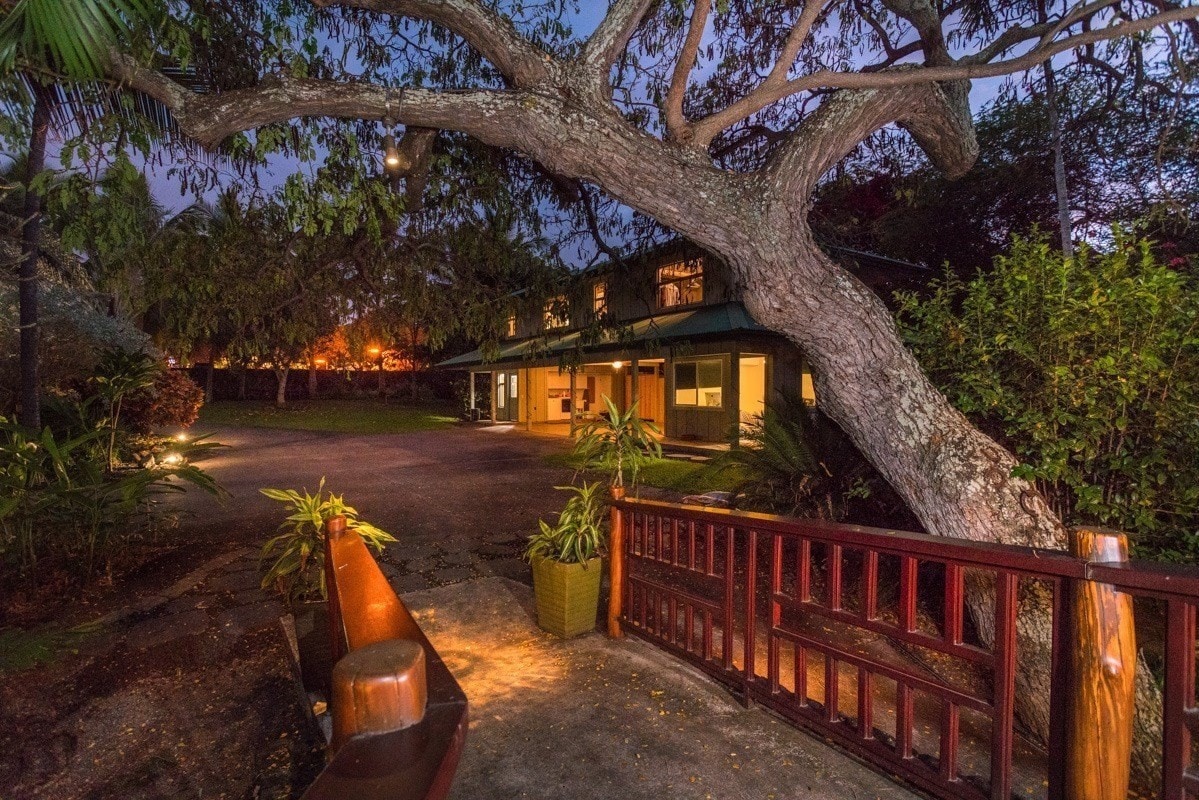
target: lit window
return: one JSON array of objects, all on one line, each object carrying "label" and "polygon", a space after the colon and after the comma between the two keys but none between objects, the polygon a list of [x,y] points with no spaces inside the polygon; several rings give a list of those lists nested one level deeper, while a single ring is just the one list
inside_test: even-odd
[{"label": "lit window", "polygon": [[713,359],[678,363],[674,365],[675,406],[688,406],[718,408],[722,407],[722,364],[720,359]]},{"label": "lit window", "polygon": [[569,327],[569,307],[568,298],[564,296],[559,296],[547,302],[545,306],[545,325],[547,329],[554,329]]},{"label": "lit window", "polygon": [[801,399],[805,406],[816,406],[816,397],[813,378],[811,372],[805,365],[801,374]]},{"label": "lit window", "polygon": [[506,325],[507,337],[511,338],[516,336],[517,328],[517,320],[515,315],[508,317]]},{"label": "lit window", "polygon": [[703,301],[703,259],[693,259],[660,267],[657,272],[657,291],[659,308],[665,308],[699,303]]},{"label": "lit window", "polygon": [[598,317],[607,313],[606,282],[597,282],[593,288],[593,308],[594,314]]}]

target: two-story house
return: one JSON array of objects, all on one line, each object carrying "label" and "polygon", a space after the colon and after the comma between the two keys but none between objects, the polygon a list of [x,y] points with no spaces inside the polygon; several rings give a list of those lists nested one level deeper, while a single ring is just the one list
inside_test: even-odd
[{"label": "two-story house", "polygon": [[[488,407],[477,408],[477,416],[497,422],[525,423],[540,430],[570,434],[576,425],[603,412],[605,395],[623,409],[637,401],[640,416],[657,424],[667,438],[686,441],[728,442],[775,397],[786,396],[816,403],[812,382],[799,347],[754,321],[743,306],[732,272],[722,261],[685,242],[675,242],[620,266],[607,263],[581,273],[574,293],[550,300],[538,311],[510,318],[498,355],[487,362],[478,350],[442,362],[439,367],[469,370],[472,410],[485,395]],[[859,276],[877,289],[912,278],[918,267],[867,254],[842,252],[851,259]],[[490,392],[476,391],[477,381],[487,381]]]}]

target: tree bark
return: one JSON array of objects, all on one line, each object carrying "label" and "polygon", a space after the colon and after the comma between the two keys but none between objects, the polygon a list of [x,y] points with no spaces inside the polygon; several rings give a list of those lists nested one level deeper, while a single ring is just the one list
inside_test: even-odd
[{"label": "tree bark", "polygon": [[38,262],[40,255],[41,195],[33,186],[34,179],[43,171],[45,164],[45,150],[50,118],[49,98],[34,80],[29,83],[34,86],[35,104],[32,119],[32,128],[25,174],[25,195],[23,212],[22,253],[18,282],[19,322],[20,406],[18,418],[25,427],[35,431],[41,429],[40,402]]},{"label": "tree bark", "polygon": [[285,366],[280,368],[275,368],[274,372],[277,379],[277,389],[275,403],[276,407],[283,408],[286,406],[286,395],[289,367]]},{"label": "tree bark", "polygon": [[1057,86],[1055,74],[1051,61],[1046,61],[1043,66],[1046,84],[1047,117],[1050,129],[1055,191],[1058,213],[1060,240],[1063,254],[1068,258],[1073,258],[1072,223],[1064,159],[1062,128],[1059,111]]}]

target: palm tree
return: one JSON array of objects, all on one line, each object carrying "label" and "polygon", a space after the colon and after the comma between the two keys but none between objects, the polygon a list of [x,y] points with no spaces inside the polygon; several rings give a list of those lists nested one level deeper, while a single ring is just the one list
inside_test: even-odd
[{"label": "palm tree", "polygon": [[20,422],[30,429],[40,428],[38,345],[39,338],[37,270],[41,216],[41,195],[33,183],[44,169],[47,135],[51,125],[66,127],[97,114],[97,96],[88,87],[103,79],[105,62],[111,49],[125,42],[133,28],[153,22],[164,10],[156,0],[0,0],[0,82],[3,86],[7,113],[20,112],[30,120],[30,138],[26,163],[19,290],[20,358]]}]

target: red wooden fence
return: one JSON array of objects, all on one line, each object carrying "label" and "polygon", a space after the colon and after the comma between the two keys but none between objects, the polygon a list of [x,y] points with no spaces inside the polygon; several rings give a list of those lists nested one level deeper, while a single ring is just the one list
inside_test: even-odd
[{"label": "red wooden fence", "polygon": [[[1199,773],[1192,757],[1191,738],[1199,729],[1195,682],[1196,608],[1199,603],[1199,570],[1155,564],[1095,564],[1069,554],[747,513],[626,499],[615,502],[614,573],[621,576],[614,588],[618,625],[691,663],[740,695],[820,734],[936,796],[947,798],[1006,798],[1028,794],[1059,798],[1071,796],[1067,772],[1068,727],[1077,687],[1071,602],[1087,581],[1166,603],[1161,796],[1170,799],[1199,798]],[[1049,758],[1018,736],[1014,705],[1022,638],[1016,634],[1021,599],[1032,591],[1048,598],[1052,613],[1052,655],[1044,663],[1044,685],[1049,687]],[[992,598],[982,619],[967,610],[967,588]]]}]

